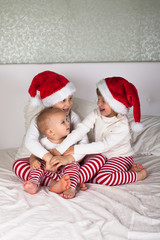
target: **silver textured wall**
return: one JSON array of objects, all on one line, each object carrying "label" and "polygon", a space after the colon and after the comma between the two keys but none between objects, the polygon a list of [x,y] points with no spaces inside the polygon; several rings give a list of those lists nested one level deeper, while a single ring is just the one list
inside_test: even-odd
[{"label": "silver textured wall", "polygon": [[89,62],[150,61],[160,61],[160,0],[0,0],[0,64],[11,63],[46,63],[69,62]]}]

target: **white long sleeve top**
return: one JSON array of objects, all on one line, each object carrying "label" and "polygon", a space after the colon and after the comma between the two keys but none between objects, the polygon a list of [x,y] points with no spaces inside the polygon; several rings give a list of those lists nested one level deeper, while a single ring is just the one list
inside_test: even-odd
[{"label": "white long sleeve top", "polygon": [[[37,126],[36,118],[35,116],[32,120],[27,132],[25,140],[25,144],[28,150],[33,154],[38,157],[42,159],[45,154],[49,152],[48,151],[40,142],[40,138],[45,137],[41,134],[40,133]],[[72,110],[68,118],[68,120],[71,125],[71,130],[76,128],[78,124],[79,122],[80,124],[80,118],[77,113],[76,113],[73,111]],[[79,143],[79,144],[83,144],[88,143],[88,138],[86,134],[85,134]],[[84,155],[82,157],[82,154],[74,154],[75,161],[80,161]]]},{"label": "white long sleeve top", "polygon": [[130,138],[131,138],[128,119],[128,117],[120,114],[116,117],[110,117],[112,118],[105,117],[100,114],[99,109],[96,109],[88,115],[82,122],[78,124],[77,128],[70,133],[67,137],[56,149],[62,154],[72,145],[81,139],[86,133],[90,131],[90,129],[94,129],[95,138],[95,142],[87,144],[75,145],[74,149],[74,153],[77,154],[81,153],[82,154],[92,154],[101,153],[107,158],[122,156],[131,156],[133,153],[130,143]]},{"label": "white long sleeve top", "polygon": [[[59,144],[56,144],[50,141],[50,139],[49,141],[47,137],[42,137],[44,138],[41,138],[40,142],[45,149],[49,150],[55,148],[59,146]],[[79,162],[83,159],[85,155],[83,154],[72,154],[72,155],[77,162]]]}]

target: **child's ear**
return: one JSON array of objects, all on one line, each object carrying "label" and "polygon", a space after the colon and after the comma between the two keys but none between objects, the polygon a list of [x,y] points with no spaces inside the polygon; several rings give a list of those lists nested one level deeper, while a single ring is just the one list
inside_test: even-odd
[{"label": "child's ear", "polygon": [[46,132],[48,136],[53,136],[54,135],[54,131],[51,129],[47,129]]}]

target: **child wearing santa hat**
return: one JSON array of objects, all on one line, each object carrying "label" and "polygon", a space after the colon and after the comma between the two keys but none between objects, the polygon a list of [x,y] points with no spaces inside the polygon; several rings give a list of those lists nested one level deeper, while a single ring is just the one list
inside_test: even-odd
[{"label": "child wearing santa hat", "polygon": [[[73,103],[72,96],[75,91],[74,85],[67,79],[63,76],[51,71],[44,71],[35,76],[33,79],[29,89],[29,93],[31,97],[30,104],[34,107],[41,105],[45,107],[49,107],[58,108],[62,110],[67,114],[67,118],[71,125],[71,130],[76,128],[80,120],[79,116],[71,110]],[[13,170],[18,177],[25,181],[29,180],[30,172],[30,162],[34,163],[35,169],[38,169],[40,166],[39,159],[43,159],[46,163],[46,170],[56,171],[54,164],[57,164],[57,167],[68,164],[65,160],[65,164],[62,158],[58,159],[53,157],[51,148],[49,152],[39,141],[42,136],[39,131],[37,126],[36,117],[34,117],[30,125],[26,135],[25,142],[26,146],[32,154],[30,158],[16,160],[13,166]],[[53,176],[52,172],[46,171],[43,178],[43,181],[41,181],[41,185],[49,186],[50,180]],[[99,162],[98,169],[95,163],[95,171],[97,172],[100,166],[104,165],[104,158],[99,154],[96,156],[94,156],[93,163],[94,166],[94,159]],[[75,192],[70,189],[63,192],[63,198],[71,198],[75,196]],[[75,154],[73,161],[80,162],[85,155],[79,154]],[[79,144],[88,143],[88,138],[86,134],[80,141]],[[82,183],[82,188],[86,189],[85,185]],[[37,175],[40,174],[38,170],[37,171]],[[39,91],[39,95],[38,96],[37,91]]]},{"label": "child wearing santa hat", "polygon": [[[141,131],[143,127],[140,121],[141,116],[140,111],[140,104],[137,90],[133,84],[121,77],[110,77],[102,80],[98,82],[97,87],[98,103],[97,101],[98,108],[89,114],[77,127],[77,129],[73,130],[61,144],[54,151],[55,154],[69,154],[73,153],[78,154],[94,154],[101,153],[106,158],[106,162],[95,176],[95,174],[89,164],[90,160],[85,163],[81,168],[80,181],[85,182],[93,177],[91,181],[92,183],[108,185],[116,185],[130,183],[145,179],[147,175],[147,171],[140,164],[134,164],[133,153],[130,143],[131,136],[130,133],[130,128],[127,116],[129,108],[133,107],[133,113],[135,122],[131,125],[132,131]],[[71,146],[82,138],[92,127],[94,129],[95,137],[95,142]]]}]

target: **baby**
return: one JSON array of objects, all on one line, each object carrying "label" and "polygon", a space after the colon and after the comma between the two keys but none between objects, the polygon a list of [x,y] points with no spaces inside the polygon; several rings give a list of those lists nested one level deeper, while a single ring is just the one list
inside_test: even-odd
[{"label": "baby", "polygon": [[[41,143],[47,150],[52,149],[58,146],[70,132],[70,124],[64,111],[57,108],[50,107],[43,109],[37,117],[37,124],[39,132],[45,136],[40,141]],[[75,196],[78,182],[79,178],[79,171],[80,167],[78,162],[75,162],[74,154],[60,157],[60,161],[58,158],[56,163],[54,161],[54,168],[55,172],[51,173],[49,186],[49,190],[56,193],[60,194],[68,189],[71,193],[71,197],[67,194],[68,198]],[[43,160],[35,159],[30,159],[30,164],[31,172],[29,180],[24,182],[23,186],[26,191],[30,193],[37,193],[40,183],[44,176],[49,173],[45,168],[45,163]],[[40,169],[40,174],[39,172]]]}]

